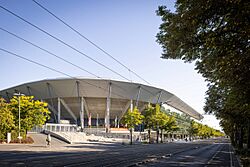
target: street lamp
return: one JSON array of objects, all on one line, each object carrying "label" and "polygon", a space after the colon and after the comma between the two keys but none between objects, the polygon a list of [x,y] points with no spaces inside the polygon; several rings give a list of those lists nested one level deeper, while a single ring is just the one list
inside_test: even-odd
[{"label": "street lamp", "polygon": [[18,137],[20,144],[21,142],[22,137],[20,135],[20,128],[21,130],[20,125],[20,96],[24,96],[24,94],[22,94],[19,92],[20,93],[15,93],[12,95],[17,96],[18,96],[18,113],[19,123],[18,132],[18,136],[17,139]]}]

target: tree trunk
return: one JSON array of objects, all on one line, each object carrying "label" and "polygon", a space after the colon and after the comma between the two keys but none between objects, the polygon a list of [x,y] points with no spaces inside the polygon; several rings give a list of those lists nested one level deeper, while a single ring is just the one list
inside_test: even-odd
[{"label": "tree trunk", "polygon": [[239,136],[239,130],[238,126],[236,126],[234,135],[235,139],[236,146],[239,147],[239,138],[240,134]]},{"label": "tree trunk", "polygon": [[130,145],[132,145],[132,128],[130,128]]},{"label": "tree trunk", "polygon": [[249,151],[250,147],[250,120],[248,120],[248,124],[247,137],[247,148]]},{"label": "tree trunk", "polygon": [[157,138],[156,142],[159,143],[159,128],[157,128]]},{"label": "tree trunk", "polygon": [[150,145],[150,136],[151,138],[150,134],[151,132],[149,128],[148,131],[148,139],[149,137],[148,142]]},{"label": "tree trunk", "polygon": [[161,143],[163,143],[163,129],[161,129]]},{"label": "tree trunk", "polygon": [[230,137],[231,142],[234,147],[236,146],[236,141],[235,132],[235,128],[232,133],[231,131],[229,138]]},{"label": "tree trunk", "polygon": [[239,148],[242,149],[243,147],[243,141],[244,131],[243,126],[240,127],[239,136]]}]

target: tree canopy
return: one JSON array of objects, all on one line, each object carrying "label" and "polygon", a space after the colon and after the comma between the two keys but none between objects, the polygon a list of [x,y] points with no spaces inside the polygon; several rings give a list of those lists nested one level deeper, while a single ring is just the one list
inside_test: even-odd
[{"label": "tree canopy", "polygon": [[132,110],[134,111],[132,111],[129,109],[124,116],[122,120],[122,123],[127,125],[128,128],[134,128],[135,125],[138,125],[142,123],[144,116],[142,115],[141,114],[137,108],[136,107]]},{"label": "tree canopy", "polygon": [[[162,23],[160,26],[160,31],[157,35],[157,42],[162,46],[163,50],[162,58],[171,59],[181,59],[187,62],[195,62],[196,69],[208,82],[208,90],[206,93],[206,103],[204,108],[206,112],[213,113],[222,120],[221,124],[227,133],[233,138],[231,131],[236,131],[241,128],[240,132],[245,132],[248,126],[248,143],[250,148],[250,97],[250,52],[249,48],[250,44],[250,2],[246,0],[211,0],[207,1],[203,0],[176,0],[176,11],[172,12],[164,6],[160,6],[157,11],[157,15],[161,17]],[[228,123],[232,126],[227,126]]]},{"label": "tree canopy", "polygon": [[0,98],[0,139],[4,139],[6,136],[8,132],[9,132],[15,127],[15,123],[14,118],[12,113],[8,108],[8,103],[6,103],[6,101],[2,98]]},{"label": "tree canopy", "polygon": [[[32,99],[35,97],[31,96],[20,96],[20,122],[21,132],[25,132],[32,129],[35,125],[41,126],[44,124],[49,117],[50,113],[47,107],[47,103]],[[11,98],[9,103],[8,103],[2,98],[0,98],[0,139],[4,139],[6,137],[7,133],[7,132],[11,132],[13,130],[17,132],[18,131],[19,119],[19,101],[18,97],[14,96],[15,97]]]},{"label": "tree canopy", "polygon": [[122,123],[126,125],[129,128],[130,132],[130,144],[132,144],[132,127],[133,129],[135,125],[138,125],[142,123],[144,116],[142,115],[141,114],[137,108],[135,107],[131,112],[131,109],[128,110],[124,116],[122,120]]},{"label": "tree canopy", "polygon": [[[45,123],[48,118],[49,120],[49,115],[50,113],[47,107],[47,103],[36,100],[33,100],[34,97],[32,96],[20,96],[20,114],[21,130],[30,130],[36,125],[41,126]],[[14,119],[14,120],[18,120],[18,97],[14,96],[10,101],[9,106],[10,111],[13,113]],[[15,125],[18,126],[18,121],[16,121]]]}]

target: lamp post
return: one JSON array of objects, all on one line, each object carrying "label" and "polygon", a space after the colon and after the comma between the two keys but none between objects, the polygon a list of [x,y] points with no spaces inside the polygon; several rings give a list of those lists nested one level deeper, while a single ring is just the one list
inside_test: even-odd
[{"label": "lamp post", "polygon": [[18,137],[20,144],[21,142],[22,137],[20,135],[20,128],[21,130],[20,121],[20,96],[24,96],[24,94],[22,94],[19,92],[20,93],[15,93],[12,95],[17,96],[18,96],[18,117],[19,121],[18,132],[18,136],[17,139]]}]

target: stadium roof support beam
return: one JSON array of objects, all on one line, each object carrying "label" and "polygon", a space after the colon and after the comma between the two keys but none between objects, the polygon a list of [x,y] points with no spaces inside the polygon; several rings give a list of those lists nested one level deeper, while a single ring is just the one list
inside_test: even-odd
[{"label": "stadium roof support beam", "polygon": [[49,97],[52,98],[51,87],[50,88],[50,83],[47,82],[46,84],[47,86]]},{"label": "stadium roof support beam", "polygon": [[109,132],[110,130],[110,114],[111,100],[111,92],[112,86],[111,88],[112,83],[110,82],[108,86],[108,94],[107,99],[106,103],[107,101],[106,108],[105,122],[105,126],[106,132]]},{"label": "stadium roof support beam", "polygon": [[58,113],[56,109],[48,103],[47,102],[49,110],[51,110],[53,112],[54,116],[55,119],[57,123],[59,123],[58,118],[57,120],[56,115],[58,115]]},{"label": "stadium roof support beam", "polygon": [[126,113],[130,106],[131,102],[130,99],[126,104],[119,117],[118,122],[120,122],[120,121],[125,113]]},{"label": "stadium roof support beam", "polygon": [[136,105],[134,106],[138,107],[138,105],[140,97],[141,89],[141,85],[140,87],[139,85],[138,90],[136,101]]},{"label": "stadium roof support beam", "polygon": [[48,91],[50,101],[54,109],[54,104],[52,99],[52,95],[50,85],[49,83],[46,83]]},{"label": "stadium roof support beam", "polygon": [[82,97],[82,101],[83,101],[84,108],[86,111],[87,116],[89,117],[89,111],[88,106],[84,97]]},{"label": "stadium roof support beam", "polygon": [[58,102],[58,107],[57,105],[58,109],[58,115],[57,113],[58,118],[57,116],[58,124],[62,123],[61,122],[61,100],[58,96],[57,100]]},{"label": "stadium roof support beam", "polygon": [[26,85],[27,91],[30,97],[32,94],[31,89],[28,85],[27,87]]},{"label": "stadium roof support beam", "polygon": [[77,118],[70,108],[68,106],[65,101],[61,98],[60,99],[61,102],[65,108],[75,121],[77,125]]},{"label": "stadium roof support beam", "polygon": [[46,83],[47,87],[50,101],[52,106],[51,105],[51,109],[53,112],[54,113],[57,113],[57,119],[55,114],[54,115],[57,123],[60,123],[60,114],[58,109],[57,112],[54,112],[55,111],[56,111],[54,107],[54,104],[52,99],[52,95],[50,85],[48,82]]},{"label": "stadium roof support beam", "polygon": [[80,85],[79,81],[76,81],[77,91],[77,95],[79,99],[80,97],[80,92],[79,83]]},{"label": "stadium roof support beam", "polygon": [[162,89],[159,93],[158,99],[157,100],[157,104],[159,104],[161,99],[162,93],[163,92]]},{"label": "stadium roof support beam", "polygon": [[78,80],[76,81],[77,91],[77,95],[80,105],[80,109],[79,113],[80,119],[80,123],[81,129],[84,129],[84,101],[83,97],[80,97],[80,85],[78,84],[80,84]]}]

